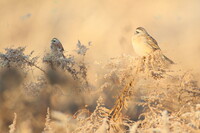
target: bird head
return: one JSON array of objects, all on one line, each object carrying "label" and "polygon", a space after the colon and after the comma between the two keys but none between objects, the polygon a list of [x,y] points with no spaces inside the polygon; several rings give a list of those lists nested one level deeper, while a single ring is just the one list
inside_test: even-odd
[{"label": "bird head", "polygon": [[146,30],[142,27],[138,27],[137,29],[136,27],[135,35],[139,35],[148,34]]},{"label": "bird head", "polygon": [[61,42],[57,39],[57,38],[53,38],[51,41],[52,44],[57,44]]}]

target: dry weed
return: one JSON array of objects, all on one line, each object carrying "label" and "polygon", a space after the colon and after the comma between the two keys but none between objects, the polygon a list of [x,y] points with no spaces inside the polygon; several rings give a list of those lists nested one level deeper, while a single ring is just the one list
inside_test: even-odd
[{"label": "dry weed", "polygon": [[[47,76],[41,75],[34,81],[23,83],[23,91],[25,91],[28,96],[38,96],[33,99],[40,102],[46,100],[46,104],[52,108],[51,114],[48,107],[47,112],[45,126],[42,130],[45,132],[81,133],[85,132],[90,133],[117,133],[115,132],[121,133],[125,132],[136,133],[162,132],[166,133],[171,132],[200,132],[200,113],[199,111],[200,89],[198,85],[198,80],[194,77],[192,72],[179,69],[177,64],[172,64],[168,62],[162,57],[162,53],[158,52],[152,53],[151,55],[141,58],[134,58],[127,55],[123,55],[120,57],[110,59],[107,64],[101,64],[101,74],[97,74],[100,86],[91,91],[87,75],[88,77],[88,65],[85,61],[85,56],[89,48],[78,41],[76,50],[77,56],[68,54],[69,55],[61,56],[51,52],[46,54],[43,59],[43,63],[47,64],[53,72],[53,79],[50,80],[50,78],[48,70],[44,70],[36,65],[37,58],[31,58],[31,54],[27,55],[24,52],[25,48],[7,49],[5,54],[0,53],[0,63],[2,69],[13,67],[24,70],[27,73],[28,68],[36,67],[44,72]],[[85,91],[74,94],[70,94],[72,93],[65,88],[70,88],[74,89],[78,87]],[[15,118],[9,132],[18,131]],[[56,93],[49,88],[59,88],[61,93]],[[2,88],[2,97],[9,92]],[[62,83],[56,81],[62,79],[65,84],[61,85]],[[90,97],[87,95],[91,95],[90,101],[86,101]],[[61,75],[65,73],[71,76]],[[72,111],[67,112],[70,108]],[[68,80],[70,76],[72,80]],[[21,101],[27,102],[25,99]]]}]

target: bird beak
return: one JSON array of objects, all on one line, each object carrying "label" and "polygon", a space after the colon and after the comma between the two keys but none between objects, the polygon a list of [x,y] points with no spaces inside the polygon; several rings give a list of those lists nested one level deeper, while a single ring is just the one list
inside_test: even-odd
[{"label": "bird beak", "polygon": [[135,31],[134,35],[135,33],[135,35],[139,33],[138,31]]}]

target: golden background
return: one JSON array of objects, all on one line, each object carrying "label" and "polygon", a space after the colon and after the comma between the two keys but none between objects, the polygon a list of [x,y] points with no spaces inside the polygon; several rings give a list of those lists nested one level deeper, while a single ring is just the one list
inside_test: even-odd
[{"label": "golden background", "polygon": [[200,46],[199,30],[200,16],[200,0],[169,0],[139,0],[119,0],[117,1],[111,0],[35,0],[1,0],[0,3],[1,6],[0,11],[1,20],[0,21],[0,51],[7,47],[27,46],[27,50],[34,50],[36,54],[42,56],[45,50],[49,50],[50,40],[54,37],[59,38],[67,51],[74,49],[78,40],[85,44],[90,41],[94,44],[88,54],[88,58],[95,60],[118,56],[123,53],[127,54],[134,55],[134,51],[131,45],[131,37],[138,26],[145,27],[150,34],[157,40],[164,53],[178,63],[186,62],[192,66],[200,62],[198,59]]},{"label": "golden background", "polygon": [[[67,52],[73,52],[79,39],[84,45],[91,41],[92,45],[87,53],[85,62],[89,64],[88,78],[91,78],[93,84],[94,74],[98,69],[93,67],[96,61],[106,61],[110,58],[120,56],[125,53],[132,56],[136,56],[131,44],[131,37],[134,33],[137,27],[142,26],[156,39],[164,54],[175,62],[183,67],[196,70],[195,73],[200,71],[199,64],[200,66],[200,0],[0,0],[0,52],[4,52],[4,48],[12,47],[27,46],[25,53],[30,53],[33,49],[35,52],[34,56],[40,56],[40,62],[42,62],[42,57],[44,56],[44,52],[50,50],[50,40],[54,37],[58,38]],[[85,101],[73,95],[68,97],[61,97],[52,93],[50,89],[45,89],[41,96],[37,98],[28,99],[21,91],[15,88],[11,90],[1,90],[5,92],[1,94],[0,99],[4,98],[0,112],[1,119],[0,122],[0,129],[8,130],[8,125],[12,124],[13,112],[17,112],[19,121],[29,118],[29,113],[31,116],[27,121],[34,123],[33,130],[37,126],[39,131],[44,128],[46,110],[49,100],[54,109],[65,111],[71,108],[71,105],[78,103],[90,102],[88,95],[84,95]],[[15,75],[15,78],[12,73],[10,73],[14,78],[13,81],[17,80]],[[108,94],[109,98],[112,97],[110,92]],[[5,82],[10,84],[9,80]],[[40,110],[34,109],[39,107]],[[30,128],[23,128],[28,130]],[[34,115],[32,117],[32,111]],[[112,95],[115,96],[114,92]],[[66,86],[69,88],[74,88]]]}]

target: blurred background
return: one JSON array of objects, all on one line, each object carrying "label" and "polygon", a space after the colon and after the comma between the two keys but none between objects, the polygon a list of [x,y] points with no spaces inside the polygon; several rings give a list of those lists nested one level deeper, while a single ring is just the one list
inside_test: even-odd
[{"label": "blurred background", "polygon": [[199,52],[200,48],[199,44],[200,40],[199,36],[200,32],[200,7],[199,9],[200,1],[198,0],[177,0],[173,1],[163,0],[154,0],[150,1],[142,0],[120,0],[118,1],[108,0],[46,0],[42,1],[38,0],[33,1],[19,0],[1,0],[0,3],[1,7],[0,12],[1,17],[0,26],[0,44],[1,52],[5,47],[16,46],[27,46],[29,50],[35,50],[38,55],[42,55],[44,51],[49,49],[50,41],[54,36],[60,39],[64,46],[66,51],[70,50],[74,48],[78,39],[85,43],[90,41],[94,44],[88,56],[94,60],[103,59],[115,56],[119,56],[123,53],[134,55],[134,51],[131,45],[131,37],[138,26],[142,26],[146,28],[149,33],[156,39],[165,54],[179,63],[187,60],[192,67],[199,62],[198,57],[200,56]]},{"label": "blurred background", "polygon": [[[85,44],[91,41],[92,45],[86,56],[87,62],[102,61],[125,54],[135,56],[134,50],[131,44],[131,37],[134,33],[137,27],[142,26],[156,39],[164,54],[179,64],[183,64],[187,68],[199,70],[200,60],[200,13],[200,0],[176,0],[172,1],[166,0],[153,0],[149,1],[145,0],[119,0],[117,1],[111,0],[36,0],[32,1],[22,0],[0,0],[0,14],[1,18],[0,23],[0,52],[4,52],[4,48],[10,47],[27,46],[26,53],[34,50],[36,56],[43,57],[45,51],[50,50],[50,40],[54,37],[58,38],[62,43],[66,51],[71,51],[75,49],[78,40]],[[45,89],[39,98],[33,98],[25,95],[14,88],[19,86],[16,82],[22,82],[23,80],[17,72],[1,73],[0,77],[9,77],[1,81],[5,85],[9,81],[11,76],[13,82],[12,91],[6,89],[1,91],[0,97],[2,104],[0,112],[2,119],[0,122],[0,129],[8,130],[8,125],[12,124],[13,112],[18,113],[19,119],[31,118],[30,120],[34,123],[32,127],[39,127],[38,131],[42,130],[44,126],[46,112],[46,108],[49,107],[60,111],[73,113],[77,110],[80,103],[88,101],[87,96],[83,95],[83,100],[77,96],[75,97],[80,99],[73,100],[74,95],[67,100],[66,96],[62,97],[51,90]],[[39,113],[35,108],[40,108]],[[91,73],[98,70],[90,70]],[[90,100],[96,103],[96,100]],[[75,83],[71,83],[73,87]],[[23,114],[27,111],[26,115]],[[91,66],[89,69],[93,69]],[[70,111],[65,111],[70,109]]]}]

